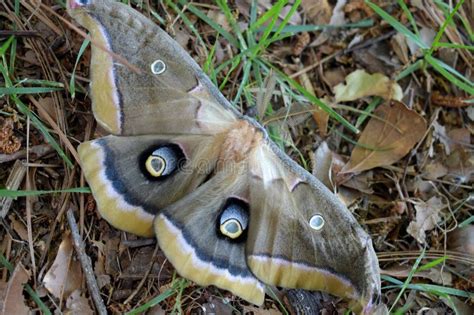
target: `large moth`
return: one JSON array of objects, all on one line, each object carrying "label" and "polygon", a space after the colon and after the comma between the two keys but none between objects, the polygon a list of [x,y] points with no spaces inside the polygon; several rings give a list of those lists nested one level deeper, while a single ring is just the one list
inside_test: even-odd
[{"label": "large moth", "polygon": [[81,144],[78,149],[83,171],[95,198],[101,215],[116,228],[142,236],[156,236],[163,252],[181,275],[201,285],[214,285],[228,290],[252,303],[263,304],[266,284],[283,287],[325,291],[352,300],[356,309],[370,313],[380,296],[380,279],[377,259],[370,239],[351,214],[325,186],[282,152],[270,139],[265,129],[252,119],[241,114],[227,101],[191,57],[169,36],[151,21],[130,7],[110,0],[68,0],[68,12],[83,26],[87,28],[93,41],[91,68],[91,93],[94,115],[98,123],[112,135]]}]

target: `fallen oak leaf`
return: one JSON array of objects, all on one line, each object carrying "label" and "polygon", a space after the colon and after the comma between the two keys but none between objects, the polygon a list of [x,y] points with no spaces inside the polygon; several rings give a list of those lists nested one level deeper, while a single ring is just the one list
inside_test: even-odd
[{"label": "fallen oak leaf", "polygon": [[426,121],[416,112],[407,108],[403,103],[396,101],[392,101],[379,106],[374,112],[374,116],[369,120],[360,137],[357,145],[352,152],[349,162],[343,168],[340,173],[351,173],[360,172],[382,166],[390,165],[396,162],[406,155],[414,146],[418,142],[421,140],[427,129]]}]

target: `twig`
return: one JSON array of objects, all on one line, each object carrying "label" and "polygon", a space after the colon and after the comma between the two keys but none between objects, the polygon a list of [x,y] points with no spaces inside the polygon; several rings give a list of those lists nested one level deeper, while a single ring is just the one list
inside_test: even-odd
[{"label": "twig", "polygon": [[107,310],[101,297],[95,276],[93,270],[90,258],[87,255],[85,251],[85,247],[81,237],[79,231],[74,215],[73,211],[70,207],[67,212],[67,217],[70,228],[72,233],[73,243],[81,264],[85,275],[87,284],[91,295],[94,302],[97,310],[99,314],[107,314]]},{"label": "twig", "polygon": [[128,304],[135,296],[143,286],[144,285],[146,280],[147,280],[150,273],[153,268],[153,266],[155,263],[155,258],[157,254],[159,247],[158,242],[155,246],[155,248],[152,257],[149,267],[145,274],[136,288],[129,297],[125,300],[124,304]]}]

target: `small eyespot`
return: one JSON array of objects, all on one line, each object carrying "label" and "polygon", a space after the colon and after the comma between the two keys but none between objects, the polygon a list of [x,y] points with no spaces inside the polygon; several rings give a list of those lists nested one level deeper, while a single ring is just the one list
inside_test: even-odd
[{"label": "small eyespot", "polygon": [[309,224],[312,229],[317,230],[317,231],[322,229],[325,223],[325,221],[323,217],[321,215],[317,214],[318,215],[313,215],[309,221]]},{"label": "small eyespot", "polygon": [[71,0],[69,3],[70,8],[74,10],[75,9],[77,9],[81,7],[87,6],[91,4],[92,0]]},{"label": "small eyespot", "polygon": [[146,169],[149,173],[151,176],[156,177],[162,176],[164,169],[165,171],[166,165],[166,161],[160,156],[158,156],[150,155],[147,159],[145,163]]},{"label": "small eyespot", "polygon": [[229,219],[220,225],[220,230],[222,234],[232,239],[235,239],[239,237],[243,232],[242,227],[240,223],[237,219]]},{"label": "small eyespot", "polygon": [[159,60],[154,61],[151,65],[151,70],[153,74],[158,75],[159,75],[165,72],[166,70],[166,65],[163,61],[158,59]]}]

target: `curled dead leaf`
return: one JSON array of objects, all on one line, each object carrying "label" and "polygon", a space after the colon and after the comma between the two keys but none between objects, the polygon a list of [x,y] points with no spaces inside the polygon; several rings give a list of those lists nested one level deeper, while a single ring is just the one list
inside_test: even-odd
[{"label": "curled dead leaf", "polygon": [[416,216],[415,220],[410,223],[406,231],[415,238],[419,242],[423,244],[426,242],[426,232],[432,230],[440,220],[440,212],[444,207],[441,197],[434,196],[426,202],[421,202],[415,205],[416,212]]},{"label": "curled dead leaf", "polygon": [[46,274],[43,280],[44,285],[47,290],[57,298],[61,298],[63,296],[67,298],[75,290],[80,289],[82,281],[82,270],[79,262],[73,256],[73,244],[70,235],[67,235],[60,244],[56,257],[51,267]]},{"label": "curled dead leaf", "polygon": [[406,155],[422,138],[426,131],[426,121],[416,112],[407,108],[404,104],[396,101],[391,101],[380,106],[375,110],[374,114],[363,131],[359,139],[358,144],[353,150],[349,161],[340,172],[343,173],[360,172],[382,166],[390,165],[396,162]]},{"label": "curled dead leaf", "polygon": [[401,88],[396,82],[391,80],[383,74],[379,73],[370,74],[363,70],[356,70],[348,75],[345,79],[346,83],[345,85],[341,83],[334,87],[335,98],[336,102],[341,102],[357,100],[358,99],[369,96],[379,96],[387,100],[395,100],[400,101],[404,95]]}]

